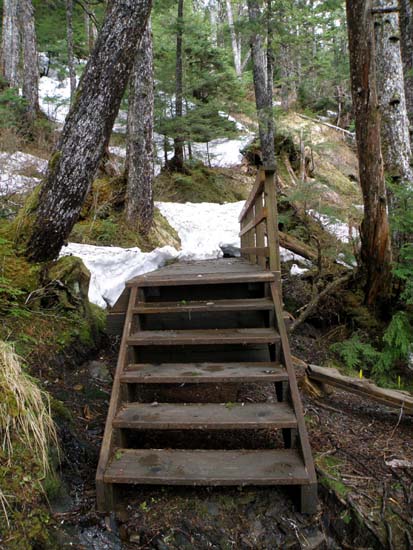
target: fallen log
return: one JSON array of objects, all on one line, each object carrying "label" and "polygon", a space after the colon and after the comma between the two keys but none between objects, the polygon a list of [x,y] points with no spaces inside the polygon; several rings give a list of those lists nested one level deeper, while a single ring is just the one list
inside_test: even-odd
[{"label": "fallen log", "polygon": [[292,236],[287,234],[280,231],[279,233],[280,245],[285,248],[309,260],[314,263],[317,263],[318,259],[317,253],[311,249],[311,247]]},{"label": "fallen log", "polygon": [[390,407],[399,409],[403,408],[404,413],[413,414],[413,396],[409,392],[398,390],[380,388],[367,378],[358,378],[342,375],[336,368],[327,368],[314,365],[308,365],[307,370],[308,377],[312,380],[339,388],[363,397],[367,397],[379,403]]},{"label": "fallen log", "polygon": [[308,120],[317,124],[320,124],[335,130],[341,132],[346,135],[347,135],[353,139],[355,139],[355,133],[352,132],[338,126],[325,122],[321,120],[312,118],[306,115],[300,114],[298,114],[299,117]]}]

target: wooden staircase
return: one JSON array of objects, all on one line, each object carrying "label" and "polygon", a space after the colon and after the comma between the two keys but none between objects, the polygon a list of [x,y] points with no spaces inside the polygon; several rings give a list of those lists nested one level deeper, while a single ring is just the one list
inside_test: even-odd
[{"label": "wooden staircase", "polygon": [[[316,477],[283,315],[279,272],[270,271],[245,259],[223,259],[211,261],[177,263],[131,280],[113,315],[119,317],[116,326],[124,325],[122,339],[96,479],[98,510],[107,512],[114,509],[124,487],[136,485],[293,485],[299,488],[301,512],[314,513],[317,505]],[[274,394],[272,401],[241,402],[237,397],[246,385],[252,384]]]}]

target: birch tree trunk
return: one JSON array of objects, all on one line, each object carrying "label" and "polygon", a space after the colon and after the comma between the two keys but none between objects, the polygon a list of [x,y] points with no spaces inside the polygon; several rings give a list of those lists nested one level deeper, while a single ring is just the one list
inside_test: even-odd
[{"label": "birch tree trunk", "polygon": [[174,139],[174,156],[170,164],[177,172],[183,172],[184,168],[184,139],[182,135],[183,131],[179,124],[182,119],[183,113],[183,27],[184,21],[183,10],[184,4],[183,0],[178,0],[177,28],[176,51],[176,69],[175,108],[175,115],[177,122],[176,128],[175,129],[176,135]]},{"label": "birch tree trunk", "polygon": [[74,60],[74,53],[73,30],[73,0],[66,0],[66,14],[67,36],[67,47],[68,65],[70,85],[70,95],[71,103],[73,103],[74,98],[76,90],[76,76]]},{"label": "birch tree trunk", "polygon": [[127,173],[126,218],[129,223],[137,226],[142,234],[148,234],[153,221],[153,197],[152,188],[154,172],[153,128],[154,110],[153,50],[151,22],[149,20],[137,52],[135,63],[131,76],[130,83],[129,105],[127,130],[128,136],[126,164]]},{"label": "birch tree trunk", "polygon": [[385,301],[390,292],[391,278],[391,250],[387,208],[387,204],[381,148],[380,121],[380,113],[377,100],[376,85],[373,21],[371,0],[347,0],[347,13],[349,44],[351,84],[356,127],[356,133],[360,180],[363,195],[364,209],[364,217],[361,227],[361,249],[359,270],[365,281],[365,299],[367,304],[372,305],[380,300]]},{"label": "birch tree trunk", "polygon": [[403,62],[404,76],[405,94],[407,113],[409,120],[409,130],[411,146],[412,148],[413,138],[413,10],[411,0],[399,0],[400,12],[401,47],[402,58]]},{"label": "birch tree trunk", "polygon": [[240,77],[242,73],[241,66],[241,46],[237,39],[237,35],[235,29],[232,9],[231,0],[226,0],[226,9],[228,24],[230,32],[232,49],[235,69],[237,76]]},{"label": "birch tree trunk", "polygon": [[39,82],[39,75],[38,56],[35,26],[34,9],[32,0],[20,0],[19,15],[19,20],[22,38],[23,56],[23,79],[22,93],[28,104],[28,118],[33,122],[39,109],[39,96],[38,92]]},{"label": "birch tree trunk", "polygon": [[152,4],[151,0],[113,0],[109,5],[104,23],[91,57],[87,64],[78,88],[75,101],[68,116],[56,149],[49,163],[48,173],[42,185],[32,228],[29,236],[26,253],[31,261],[45,261],[56,258],[77,219],[106,146],[133,66],[138,42],[144,31],[149,17]]},{"label": "birch tree trunk", "polygon": [[379,13],[379,11],[394,6],[393,0],[375,0],[375,7],[377,11],[374,16],[375,49],[378,99],[382,116],[381,121],[382,148],[385,172],[394,178],[407,182],[413,183],[413,172],[410,165],[411,159],[411,154],[409,130],[409,121],[407,115],[404,84],[403,65],[401,56],[400,41],[399,15],[396,11],[387,13]]},{"label": "birch tree trunk", "polygon": [[3,0],[2,42],[2,50],[1,61],[2,75],[11,87],[19,87],[19,63],[20,43],[18,15],[18,0]]},{"label": "birch tree trunk", "polygon": [[251,28],[251,36],[250,40],[252,61],[253,65],[253,75],[256,105],[259,128],[259,132],[263,162],[264,166],[275,166],[274,141],[274,127],[272,107],[272,94],[268,93],[270,87],[267,81],[267,57],[263,43],[263,39],[260,33],[261,21],[261,12],[257,0],[248,0],[248,11]]}]

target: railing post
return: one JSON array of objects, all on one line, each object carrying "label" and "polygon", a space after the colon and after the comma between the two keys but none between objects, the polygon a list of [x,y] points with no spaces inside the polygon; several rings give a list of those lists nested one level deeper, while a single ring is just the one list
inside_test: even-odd
[{"label": "railing post", "polygon": [[265,167],[265,182],[264,189],[265,203],[267,210],[267,233],[269,252],[269,267],[272,272],[280,272],[281,268],[280,262],[279,247],[278,216],[275,180],[275,167]]}]

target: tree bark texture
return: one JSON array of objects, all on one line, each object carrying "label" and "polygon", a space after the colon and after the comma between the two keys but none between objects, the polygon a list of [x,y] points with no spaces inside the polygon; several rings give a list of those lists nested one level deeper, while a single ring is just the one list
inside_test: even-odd
[{"label": "tree bark texture", "polygon": [[182,134],[183,132],[179,125],[179,121],[182,120],[183,112],[183,31],[184,17],[183,12],[184,4],[183,0],[178,0],[177,27],[176,50],[176,67],[175,76],[176,80],[175,87],[175,115],[177,122],[176,128],[175,129],[176,135],[174,139],[174,157],[172,160],[172,165],[175,170],[182,172],[184,168],[184,138]]},{"label": "tree bark texture", "polygon": [[226,10],[229,30],[230,32],[232,51],[233,53],[234,65],[237,76],[240,77],[242,73],[241,62],[241,44],[237,39],[237,35],[235,29],[233,15],[231,0],[226,0]]},{"label": "tree bark texture", "polygon": [[250,40],[252,61],[253,65],[253,75],[256,105],[259,128],[259,132],[262,155],[262,159],[264,166],[275,167],[274,138],[274,127],[272,105],[272,94],[268,93],[269,86],[267,80],[267,56],[265,51],[263,38],[261,33],[262,21],[262,17],[258,2],[255,0],[248,0],[248,11],[251,28],[251,36]]},{"label": "tree bark texture", "polygon": [[131,76],[130,87],[127,132],[128,136],[126,165],[127,171],[126,214],[127,221],[131,224],[136,225],[143,234],[148,234],[153,221],[153,197],[152,188],[154,172],[153,128],[154,118],[154,86],[152,33],[150,20],[149,20],[137,52],[135,63]]},{"label": "tree bark texture", "polygon": [[87,64],[76,93],[76,98],[68,116],[56,149],[50,161],[47,175],[41,189],[35,219],[29,239],[26,253],[31,261],[46,261],[56,258],[77,219],[106,146],[133,66],[138,42],[145,29],[152,5],[151,0],[113,0],[109,5],[105,20],[92,55]]},{"label": "tree bark texture", "polygon": [[[381,112],[381,122],[382,148],[385,172],[389,175],[403,181],[413,183],[413,172],[410,165],[411,157],[409,130],[409,124],[406,107],[402,58],[401,55],[399,18],[398,11],[389,13],[375,13],[374,21],[377,86],[378,99]],[[381,9],[393,6],[393,0],[375,0],[375,8]]]},{"label": "tree bark texture", "polygon": [[407,112],[409,120],[410,132],[409,131],[411,144],[413,143],[413,10],[411,0],[399,0],[400,12],[401,47],[404,73],[405,95]]},{"label": "tree bark texture", "polygon": [[72,103],[74,99],[76,90],[76,77],[74,55],[73,25],[73,0],[66,0],[66,14],[67,36],[67,49],[68,65],[70,85],[70,98]]},{"label": "tree bark texture", "polygon": [[375,66],[374,37],[371,0],[346,0],[349,42],[351,85],[355,117],[360,179],[364,205],[364,217],[361,227],[361,242],[360,271],[366,281],[365,292],[366,303],[372,305],[381,300],[385,301],[389,294],[391,278],[391,251],[387,210],[387,204],[381,148],[380,121],[380,113],[377,100]]},{"label": "tree bark texture", "polygon": [[3,0],[2,42],[2,54],[1,59],[2,75],[11,87],[19,87],[19,64],[20,42],[18,15],[18,0]]},{"label": "tree bark texture", "polygon": [[22,89],[23,97],[27,100],[28,106],[28,119],[34,120],[39,109],[39,96],[38,92],[39,82],[39,74],[38,57],[35,24],[34,9],[32,0],[20,0],[19,13],[19,20],[22,39],[23,57],[23,84]]}]

